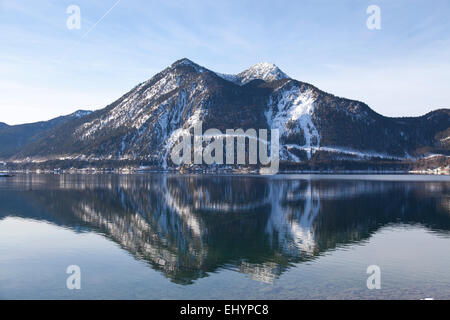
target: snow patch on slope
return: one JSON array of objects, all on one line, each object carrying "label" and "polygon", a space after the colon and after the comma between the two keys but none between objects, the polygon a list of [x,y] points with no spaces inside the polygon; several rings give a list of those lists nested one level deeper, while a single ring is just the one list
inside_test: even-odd
[{"label": "snow patch on slope", "polygon": [[293,144],[285,144],[284,146],[289,150],[297,149],[298,150],[314,153],[315,152],[321,151],[339,154],[353,156],[362,159],[378,158],[394,160],[403,160],[409,157],[399,157],[383,153],[376,152],[372,151],[359,151],[348,148],[340,147],[321,146],[319,147],[308,147],[300,146]]},{"label": "snow patch on slope", "polygon": [[180,81],[176,75],[170,73],[158,80],[155,84],[144,90],[145,87],[148,83],[148,81],[142,84],[137,87],[113,109],[104,117],[82,125],[76,133],[82,132],[81,136],[82,140],[87,138],[103,128],[117,128],[127,123],[139,130],[145,122],[150,118],[152,111],[159,107],[158,103],[153,105],[153,109],[149,110],[146,108],[149,106],[157,99],[177,89]]},{"label": "snow patch on slope", "polygon": [[[310,159],[313,152],[313,147],[318,147],[320,143],[320,135],[312,120],[312,115],[314,111],[315,99],[313,95],[313,91],[310,89],[302,92],[299,87],[293,86],[287,89],[284,85],[269,102],[269,109],[265,114],[269,127],[273,129],[279,129],[280,134],[280,138],[287,137],[293,134],[302,133],[306,143],[302,147],[307,151],[308,159]],[[294,161],[298,161],[298,158],[292,154],[285,154],[285,157],[294,159]],[[286,148],[287,153],[291,153]]]},{"label": "snow patch on slope", "polygon": [[200,123],[206,114],[206,110],[198,109],[190,116],[186,122],[186,125],[182,128],[172,131],[170,135],[166,140],[165,147],[164,145],[165,154],[163,158],[163,168],[166,169],[167,167],[167,161],[169,153],[178,141],[185,135],[190,135],[190,130]]}]

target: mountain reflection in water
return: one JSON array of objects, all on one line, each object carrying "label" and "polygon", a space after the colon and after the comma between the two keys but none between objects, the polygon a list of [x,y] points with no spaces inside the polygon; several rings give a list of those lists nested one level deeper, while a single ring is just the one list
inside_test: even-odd
[{"label": "mountain reflection in water", "polygon": [[175,283],[188,284],[221,268],[228,268],[251,275],[255,280],[271,283],[293,264],[310,260],[338,247],[364,241],[382,227],[391,224],[419,224],[433,232],[448,235],[450,228],[450,183],[446,181],[394,181],[334,179],[294,178],[247,176],[157,175],[22,175],[0,182],[0,219],[12,214],[29,219],[42,220],[80,232],[95,232],[105,235],[137,258],[147,262],[153,269],[158,270]]}]

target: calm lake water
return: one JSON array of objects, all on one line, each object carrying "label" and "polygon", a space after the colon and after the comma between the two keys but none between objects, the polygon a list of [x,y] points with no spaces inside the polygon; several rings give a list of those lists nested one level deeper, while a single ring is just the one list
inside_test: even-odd
[{"label": "calm lake water", "polygon": [[[176,175],[21,175],[10,178],[0,178],[0,299],[325,299],[450,299],[450,178],[436,176],[282,175],[278,176]],[[75,264],[81,268],[81,290],[68,290],[66,268]],[[367,267],[375,264],[381,269],[381,290],[367,289]]]}]

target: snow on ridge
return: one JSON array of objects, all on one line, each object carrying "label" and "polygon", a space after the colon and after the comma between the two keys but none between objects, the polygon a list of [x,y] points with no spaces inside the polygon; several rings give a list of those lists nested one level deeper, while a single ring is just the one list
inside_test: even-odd
[{"label": "snow on ridge", "polygon": [[237,75],[241,79],[241,83],[244,84],[256,79],[260,79],[266,81],[281,80],[279,79],[289,78],[285,73],[280,70],[277,66],[271,63],[261,62],[254,65],[247,70]]},{"label": "snow on ridge", "polygon": [[236,75],[230,74],[215,73],[220,77],[226,80],[234,83],[239,85],[243,85],[253,80],[257,79],[267,81],[271,81],[283,79],[287,79],[291,78],[282,71],[275,65],[271,63],[261,62],[254,65],[248,69]]},{"label": "snow on ridge", "polygon": [[242,84],[241,81],[237,75],[230,74],[216,73],[216,75],[223,79],[234,83],[240,85]]},{"label": "snow on ridge", "polygon": [[76,118],[80,118],[88,115],[92,113],[94,111],[86,110],[78,110],[71,114],[73,116]]}]

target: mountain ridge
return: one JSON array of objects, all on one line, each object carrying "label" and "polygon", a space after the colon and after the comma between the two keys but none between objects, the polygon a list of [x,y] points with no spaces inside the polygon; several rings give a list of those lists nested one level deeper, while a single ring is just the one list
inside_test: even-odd
[{"label": "mountain ridge", "polygon": [[0,145],[2,146],[0,149],[0,158],[19,151],[23,147],[39,138],[39,136],[58,126],[62,125],[68,121],[82,117],[91,113],[93,111],[83,110],[80,109],[70,114],[53,118],[49,120],[36,122],[13,125],[9,125],[5,123],[0,123]]},{"label": "mountain ridge", "polygon": [[236,75],[226,75],[214,72],[183,57],[148,80],[141,83],[104,108],[71,119],[62,126],[54,126],[36,136],[27,143],[21,145],[17,152],[0,152],[0,158],[7,160],[37,159],[41,160],[60,159],[133,160],[144,161],[160,168],[171,167],[168,155],[182,132],[190,132],[196,123],[203,121],[204,129],[217,128],[223,132],[227,129],[280,129],[281,144],[280,155],[281,160],[290,163],[301,163],[321,160],[334,161],[365,161],[376,158],[394,160],[421,158],[436,154],[449,155],[449,137],[450,110],[441,108],[419,117],[386,117],[376,112],[363,102],[335,96],[307,83],[293,79],[273,64],[259,63]]}]

